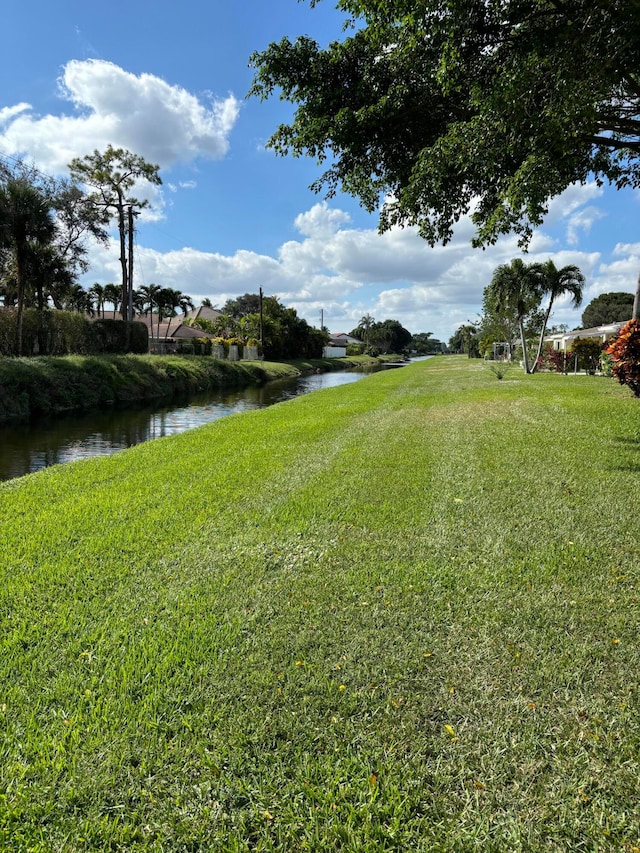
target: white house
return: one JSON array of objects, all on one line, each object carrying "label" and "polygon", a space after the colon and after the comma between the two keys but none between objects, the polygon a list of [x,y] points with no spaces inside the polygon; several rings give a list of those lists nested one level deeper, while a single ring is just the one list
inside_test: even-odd
[{"label": "white house", "polygon": [[578,329],[567,332],[552,335],[544,337],[544,342],[552,345],[554,351],[570,351],[572,343],[578,338],[585,339],[599,339],[601,343],[605,343],[616,336],[627,321],[623,321],[586,329]]},{"label": "white house", "polygon": [[355,344],[361,344],[361,341],[345,333],[329,334],[329,343],[323,349],[323,358],[345,357],[347,345],[352,343]]}]

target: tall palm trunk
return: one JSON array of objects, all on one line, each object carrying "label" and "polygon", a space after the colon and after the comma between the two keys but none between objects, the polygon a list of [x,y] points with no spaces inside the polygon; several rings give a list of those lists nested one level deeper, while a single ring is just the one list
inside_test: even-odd
[{"label": "tall palm trunk", "polygon": [[25,292],[23,262],[21,249],[17,249],[16,254],[16,272],[17,294],[17,352],[18,356],[23,356],[23,320]]},{"label": "tall palm trunk", "polygon": [[523,352],[523,358],[525,373],[528,374],[531,372],[529,364],[529,361],[527,349],[527,345],[524,327],[524,321],[521,316],[519,319],[519,326],[521,339],[521,343]]},{"label": "tall palm trunk", "polygon": [[534,363],[530,372],[535,373],[539,364],[541,357],[544,341],[545,332],[547,328],[548,321],[550,316],[553,304],[553,297],[552,295],[545,316],[540,334],[537,351]]}]

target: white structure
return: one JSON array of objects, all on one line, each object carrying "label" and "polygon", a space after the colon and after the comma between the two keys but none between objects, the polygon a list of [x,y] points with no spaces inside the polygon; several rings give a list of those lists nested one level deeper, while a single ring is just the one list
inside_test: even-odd
[{"label": "white structure", "polygon": [[345,333],[329,334],[330,339],[328,345],[323,348],[323,358],[346,357],[346,349],[348,344],[355,344],[362,345],[362,341]]},{"label": "white structure", "polygon": [[616,336],[627,321],[624,321],[586,329],[579,329],[544,337],[544,342],[552,345],[554,351],[567,351],[571,349],[571,345],[577,338],[586,339],[599,339],[603,344]]}]

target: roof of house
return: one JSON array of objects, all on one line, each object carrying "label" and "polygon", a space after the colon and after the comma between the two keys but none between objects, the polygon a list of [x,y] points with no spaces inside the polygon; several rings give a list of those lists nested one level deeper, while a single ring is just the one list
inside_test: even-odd
[{"label": "roof of house", "polygon": [[150,329],[150,337],[154,339],[193,339],[207,337],[212,337],[200,329],[194,328],[182,322],[181,318],[172,318],[166,322],[160,321],[159,330],[157,324],[154,324],[152,329]]},{"label": "roof of house", "polygon": [[552,335],[545,336],[544,341],[569,341],[577,338],[602,337],[610,337],[616,335],[627,321],[623,321],[584,329],[576,329],[566,332],[557,333]]},{"label": "roof of house", "polygon": [[185,316],[192,321],[198,319],[204,319],[213,321],[222,316],[222,312],[208,306],[201,305],[196,308],[187,312]]},{"label": "roof of house", "polygon": [[346,333],[331,333],[329,337],[330,337],[330,341],[334,346],[336,342],[345,345],[351,343],[357,344],[362,343],[360,340]]}]

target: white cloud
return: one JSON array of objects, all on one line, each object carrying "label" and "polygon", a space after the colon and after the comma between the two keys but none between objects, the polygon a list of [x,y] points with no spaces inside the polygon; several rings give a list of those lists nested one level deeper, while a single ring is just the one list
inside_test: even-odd
[{"label": "white cloud", "polygon": [[11,107],[5,107],[0,109],[0,127],[22,113],[29,111],[31,108],[30,104],[23,102]]},{"label": "white cloud", "polygon": [[571,214],[568,219],[567,228],[567,242],[571,245],[577,245],[579,242],[579,232],[589,233],[594,223],[605,217],[606,213],[597,208],[590,205]]},{"label": "white cloud", "polygon": [[573,184],[550,201],[548,214],[545,218],[545,225],[551,226],[568,217],[584,205],[603,196],[604,188],[593,181],[583,184]]},{"label": "white cloud", "polygon": [[218,100],[207,94],[207,104],[180,86],[171,85],[160,78],[150,74],[135,75],[110,62],[99,60],[72,60],[66,64],[59,81],[59,95],[74,106],[74,114],[35,116],[27,103],[4,108],[0,113],[0,123],[4,125],[0,138],[0,152],[32,158],[43,171],[64,173],[70,160],[104,148],[109,144],[126,148],[163,167],[200,157],[217,159],[225,156],[229,147],[229,136],[239,114],[240,104],[233,94]]}]

